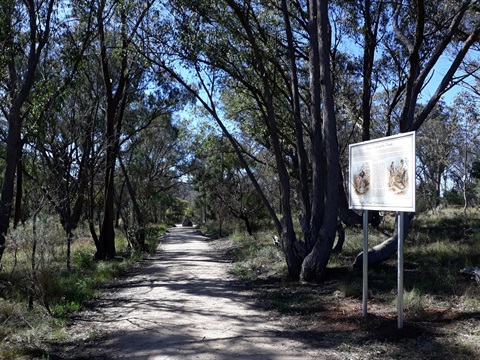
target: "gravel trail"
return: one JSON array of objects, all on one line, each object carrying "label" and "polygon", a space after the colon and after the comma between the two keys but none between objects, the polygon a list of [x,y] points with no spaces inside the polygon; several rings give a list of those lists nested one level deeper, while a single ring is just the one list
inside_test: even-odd
[{"label": "gravel trail", "polygon": [[331,349],[315,349],[297,332],[291,331],[271,314],[255,305],[255,295],[228,275],[229,262],[221,258],[207,242],[205,237],[200,236],[194,229],[185,227],[171,228],[155,255],[145,260],[131,275],[112,287],[90,310],[81,313],[69,329],[69,333],[85,337],[83,346],[72,347],[70,355],[86,359],[132,359],[145,360],[174,359],[260,359],[264,360],[311,359],[340,359]]}]

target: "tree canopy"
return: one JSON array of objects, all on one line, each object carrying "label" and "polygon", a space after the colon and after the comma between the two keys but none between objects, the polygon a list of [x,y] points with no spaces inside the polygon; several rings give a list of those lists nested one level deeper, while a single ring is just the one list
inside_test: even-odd
[{"label": "tree canopy", "polygon": [[[88,221],[99,259],[115,257],[115,226],[121,222],[134,248],[142,249],[146,223],[156,221],[175,205],[176,189],[190,180],[216,220],[227,214],[242,220],[250,232],[256,220],[269,216],[279,236],[291,278],[309,281],[323,279],[338,230],[359,223],[360,215],[347,207],[347,147],[352,143],[410,131],[418,131],[417,185],[425,208],[437,206],[443,194],[453,190],[462,194],[465,207],[476,200],[479,137],[478,124],[478,60],[480,21],[478,1],[467,0],[423,1],[231,0],[207,1],[113,0],[73,1],[64,0],[4,1],[0,7],[0,59],[2,159],[1,164],[3,184],[0,199],[0,261],[11,221],[15,225],[28,215],[24,190],[44,194],[61,220],[68,242],[79,221]],[[454,101],[446,97],[451,89],[463,86],[464,92]],[[196,129],[201,118],[212,124],[204,134]],[[378,225],[378,214],[372,214],[371,225]],[[387,244],[398,241],[395,232]],[[386,245],[381,258],[390,255]]]}]

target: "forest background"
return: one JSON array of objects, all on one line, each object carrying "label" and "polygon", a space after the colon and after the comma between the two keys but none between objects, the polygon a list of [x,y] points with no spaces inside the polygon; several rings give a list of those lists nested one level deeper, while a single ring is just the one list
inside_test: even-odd
[{"label": "forest background", "polygon": [[[289,280],[324,281],[333,254],[341,252],[346,236],[361,223],[361,215],[347,207],[348,144],[409,131],[417,131],[417,214],[408,215],[407,228],[417,215],[444,207],[458,206],[462,211],[461,230],[478,241],[477,213],[468,211],[479,206],[480,151],[479,101],[480,97],[479,64],[480,9],[478,1],[271,1],[263,0],[181,1],[90,0],[80,1],[46,0],[4,0],[0,6],[1,160],[0,230],[1,302],[5,319],[11,318],[12,301],[27,299],[30,309],[37,303],[54,315],[53,298],[60,298],[63,308],[79,306],[73,295],[52,294],[52,273],[74,276],[80,263],[96,264],[148,250],[159,223],[173,224],[187,217],[208,227],[208,233],[222,236],[235,228],[252,236],[262,230],[276,235]],[[383,263],[395,253],[398,230],[393,226],[371,251],[369,263]],[[369,223],[376,229],[388,218],[388,214],[372,212]],[[71,254],[74,244],[94,244],[94,250]],[[463,266],[475,265],[478,255],[463,262]],[[361,263],[361,252],[352,258],[353,265]]]}]

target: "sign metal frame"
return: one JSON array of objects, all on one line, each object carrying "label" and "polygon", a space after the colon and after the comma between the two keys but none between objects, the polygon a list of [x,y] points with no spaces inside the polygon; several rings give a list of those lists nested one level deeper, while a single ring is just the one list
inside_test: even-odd
[{"label": "sign metal frame", "polygon": [[394,211],[415,212],[415,132],[410,132],[379,139],[372,140],[350,145],[349,150],[349,205],[351,209],[362,210]]},{"label": "sign metal frame", "polygon": [[363,316],[367,317],[368,311],[368,210],[393,211],[398,212],[397,223],[398,228],[397,307],[397,328],[402,330],[404,321],[403,280],[404,267],[403,263],[404,217],[405,212],[415,212],[415,206],[415,132],[411,132],[350,145],[349,150],[349,205],[351,209],[363,210],[363,275],[362,308]]}]

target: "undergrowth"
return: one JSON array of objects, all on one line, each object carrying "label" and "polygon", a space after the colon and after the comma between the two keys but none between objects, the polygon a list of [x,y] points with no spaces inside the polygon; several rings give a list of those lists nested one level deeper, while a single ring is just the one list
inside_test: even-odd
[{"label": "undergrowth", "polygon": [[[100,294],[104,285],[113,279],[126,273],[134,263],[143,258],[142,254],[131,251],[125,238],[121,232],[117,231],[116,242],[117,257],[108,261],[99,261],[94,259],[95,247],[88,233],[82,229],[78,231],[71,247],[71,268],[67,271],[65,235],[54,219],[46,217],[36,223],[35,234],[32,230],[32,224],[28,223],[12,231],[7,240],[7,247],[2,259],[2,268],[0,274],[0,358],[7,359],[36,354],[41,357],[42,343],[61,339],[65,335],[63,330],[68,314],[81,309],[84,304]],[[147,229],[146,248],[152,253],[158,245],[158,236],[165,231],[164,227],[159,226]],[[36,246],[35,251],[33,245],[34,238]]]},{"label": "undergrowth", "polygon": [[[435,212],[428,212],[417,215],[412,223],[411,230],[404,246],[404,309],[407,323],[423,324],[425,331],[437,331],[437,321],[451,321],[451,331],[439,341],[443,344],[431,352],[436,356],[462,359],[480,355],[477,345],[480,341],[479,321],[480,307],[480,284],[460,274],[460,270],[469,267],[480,267],[480,210],[470,210],[466,218],[461,209],[445,209]],[[223,241],[229,257],[233,260],[233,270],[238,277],[247,281],[263,295],[265,306],[285,315],[292,316],[304,326],[318,322],[313,316],[324,316],[326,307],[336,308],[341,304],[356,304],[357,309],[353,314],[361,319],[362,272],[351,267],[355,258],[362,250],[362,228],[347,228],[345,244],[341,253],[332,254],[328,267],[328,277],[322,284],[305,284],[288,281],[285,261],[280,247],[273,245],[273,231],[258,233],[253,236],[238,232]],[[389,260],[369,269],[369,303],[373,304],[390,318],[396,314],[397,285],[397,260],[395,256]],[[369,247],[373,246],[387,239],[392,234],[395,224],[394,214],[387,214],[379,229],[369,229]],[[406,354],[412,358],[422,358],[426,353],[412,351]]]},{"label": "undergrowth", "polygon": [[286,266],[281,248],[273,242],[273,236],[271,232],[260,232],[250,235],[238,231],[229,236],[230,245],[228,249],[228,255],[234,262],[234,270],[237,276],[244,280],[252,281],[264,278],[283,276],[286,274]]},{"label": "undergrowth", "polygon": [[[460,270],[467,267],[480,266],[480,212],[475,212],[466,219],[461,210],[444,209],[441,213],[426,213],[418,215],[412,224],[411,231],[404,246],[405,276],[405,291],[428,295],[434,298],[440,298],[457,297],[470,293],[477,295],[475,284],[459,274]],[[254,280],[276,277],[285,279],[287,275],[284,258],[281,248],[273,243],[274,231],[257,233],[253,236],[240,232],[235,232],[228,238],[231,245],[227,251],[234,262],[234,270],[241,279]],[[362,250],[362,228],[346,228],[346,239],[342,252],[331,256],[329,264],[329,281],[337,282],[339,291],[347,296],[358,296],[359,292],[358,282],[361,281],[361,273],[351,268],[355,258]],[[396,288],[397,277],[396,256],[389,260],[370,269],[369,274],[371,278],[372,292],[381,299],[389,301]],[[378,229],[369,229],[369,247],[374,246],[390,236],[394,226],[394,218],[390,213]]]}]

